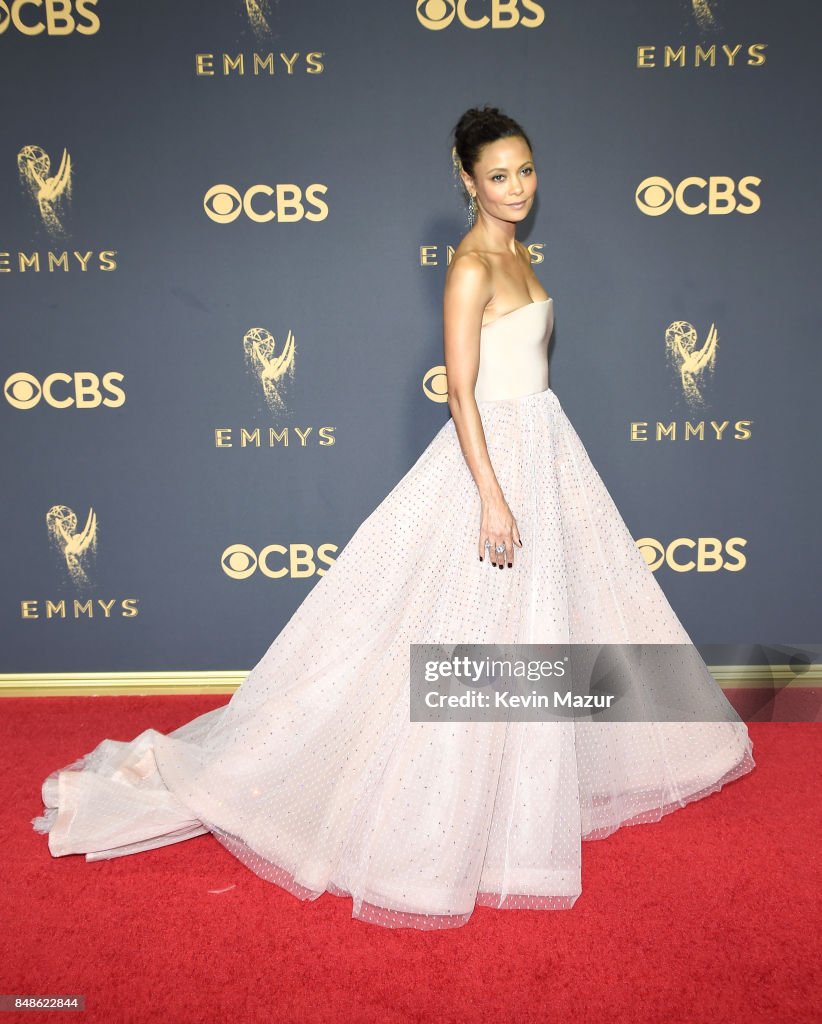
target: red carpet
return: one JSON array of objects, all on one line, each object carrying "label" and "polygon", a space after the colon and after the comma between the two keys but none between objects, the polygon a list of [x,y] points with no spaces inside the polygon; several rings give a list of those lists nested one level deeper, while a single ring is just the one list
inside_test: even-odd
[{"label": "red carpet", "polygon": [[721,1024],[819,1020],[820,728],[815,724],[765,723],[750,725],[757,768],[722,791],[651,824],[625,827],[609,838],[583,845],[583,894],[570,912],[476,910],[466,927],[442,932],[389,931],[350,919],[351,901],[327,894],[306,904],[253,875],[209,835],[115,861],[88,863],[80,856],[52,859],[45,837],[31,830],[30,819],[41,812],[40,786],[45,775],[91,750],[102,738],[131,739],[149,725],[165,733],[229,698],[189,696],[3,699],[2,773],[12,799],[3,821],[3,948],[0,994],[84,994],[85,1013],[32,1012],[0,1014],[4,1021],[207,1022],[481,1022],[565,1021]]}]

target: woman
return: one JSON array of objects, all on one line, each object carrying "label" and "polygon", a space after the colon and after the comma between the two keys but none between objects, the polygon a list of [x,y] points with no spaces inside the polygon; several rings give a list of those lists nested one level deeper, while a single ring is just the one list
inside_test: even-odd
[{"label": "woman", "polygon": [[[490,462],[475,393],[480,362],[480,328],[534,303],[551,301],[532,270],[529,252],[515,237],[516,225],[530,213],[536,191],[537,179],[530,143],[518,124],[496,111],[470,111],[463,115],[455,131],[454,156],[477,222],[458,245],[447,273],[444,295],[444,333],[449,405],[464,454],[482,500],[480,560],[488,547],[492,565],[513,567],[514,542],[522,546],[517,527]],[[524,385],[529,387],[528,372],[540,391],[547,386],[547,362],[540,359],[540,365],[523,371]]]},{"label": "woman", "polygon": [[[553,326],[553,302],[537,280],[514,230],[530,211],[538,182],[530,144],[522,128],[493,107],[464,113],[455,130],[455,160],[476,215],[447,272],[444,300],[444,345],[451,416],[408,472],[362,524],[228,703],[165,735],[149,728],[130,742],[105,740],[88,755],[49,776],[42,787],[46,814],[32,821],[56,857],[80,852],[93,861],[131,854],[209,832],[254,872],[306,900],[327,892],[352,896],[354,917],[390,927],[442,928],[465,924],[477,903],[501,908],[568,909],[580,895],[581,840],[605,837],[623,824],[647,822],[711,792],[754,768],[748,732],[702,664],[676,678],[676,705],[685,709],[685,721],[413,721],[409,711],[409,644],[690,644],[689,638],[657,584],[548,382],[547,349]],[[639,669],[631,674],[623,698],[643,706],[655,695]]]}]

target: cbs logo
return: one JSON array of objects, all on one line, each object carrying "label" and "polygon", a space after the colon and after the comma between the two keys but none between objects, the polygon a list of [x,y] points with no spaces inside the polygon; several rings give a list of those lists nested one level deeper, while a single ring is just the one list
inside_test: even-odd
[{"label": "cbs logo", "polygon": [[429,400],[439,403],[444,403],[448,401],[448,397],[446,367],[443,365],[438,365],[430,368],[424,376],[422,384],[423,392]]},{"label": "cbs logo", "polygon": [[281,222],[294,222],[304,218],[310,221],[323,221],[328,215],[328,205],[317,197],[317,193],[326,194],[327,186],[320,184],[312,184],[303,191],[298,186],[291,184],[281,184],[274,186],[260,184],[252,186],[242,193],[228,184],[219,184],[211,187],[206,193],[203,202],[205,212],[210,219],[221,224],[231,223],[243,213],[254,222],[263,223],[276,219]]},{"label": "cbs logo", "polygon": [[321,562],[330,567],[334,561],[327,553],[337,551],[337,546],[332,544],[322,544],[315,551],[309,544],[293,543],[287,546],[276,544],[267,545],[258,553],[245,544],[232,544],[221,555],[221,565],[223,570],[231,579],[246,580],[258,571],[263,575],[273,579],[278,579],[288,576],[294,579],[307,578],[315,575],[324,576],[328,568],[319,568],[316,562]]},{"label": "cbs logo", "polygon": [[[56,0],[0,0],[0,36],[11,26],[24,35],[35,36],[45,32],[50,36],[65,36],[75,32],[82,35],[96,34],[100,27],[100,18],[90,9],[96,6],[98,0]],[[36,9],[31,11],[23,12],[26,7]]]},{"label": "cbs logo", "polygon": [[27,410],[37,406],[42,399],[52,408],[67,408],[73,406],[79,409],[97,408],[101,405],[115,409],[125,403],[125,393],[118,383],[124,381],[124,374],[117,372],[108,372],[101,378],[90,372],[77,372],[73,374],[58,372],[50,374],[41,382],[31,374],[18,371],[7,378],[4,385],[4,397],[13,408]]},{"label": "cbs logo", "polygon": [[[667,179],[653,175],[643,180],[637,188],[634,198],[638,207],[647,216],[659,216],[665,213],[675,204],[677,209],[688,215],[695,215],[705,212],[716,215],[727,214],[735,211],[744,214],[752,214],[760,208],[761,199],[751,186],[761,186],[761,178],[748,175],[737,182],[727,176],[716,176],[706,179],[694,176],[687,177],[674,187]],[[697,194],[699,198],[695,201],[686,196],[687,190],[700,190]],[[743,204],[737,196],[747,201]]]},{"label": "cbs logo", "polygon": [[482,0],[482,5],[486,10],[490,5],[490,14],[481,14],[477,16],[481,0],[416,0],[416,16],[421,25],[427,29],[434,31],[445,29],[456,19],[465,27],[471,29],[482,29],[490,25],[492,29],[506,29],[520,25],[526,28],[536,28],[544,22],[545,14],[543,7],[534,0]]},{"label": "cbs logo", "polygon": [[664,564],[674,571],[683,573],[695,570],[699,572],[714,572],[724,569],[730,572],[739,572],[747,565],[747,560],[740,548],[744,548],[748,542],[744,538],[736,537],[730,538],[724,543],[717,538],[707,537],[694,538],[679,538],[672,541],[666,546],[653,538],[643,538],[636,543],[649,567],[654,571]]}]

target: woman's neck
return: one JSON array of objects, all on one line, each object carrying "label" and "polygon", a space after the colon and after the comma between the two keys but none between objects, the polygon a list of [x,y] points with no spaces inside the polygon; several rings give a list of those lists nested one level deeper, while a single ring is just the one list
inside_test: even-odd
[{"label": "woman's neck", "polygon": [[506,251],[512,254],[516,254],[516,224],[491,218],[481,214],[478,223],[474,226],[479,229],[477,233],[477,240],[482,248],[488,251]]}]

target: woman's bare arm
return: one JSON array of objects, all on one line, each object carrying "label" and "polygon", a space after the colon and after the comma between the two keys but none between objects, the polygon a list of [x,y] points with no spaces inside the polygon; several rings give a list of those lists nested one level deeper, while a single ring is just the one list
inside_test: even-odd
[{"label": "woman's bare arm", "polygon": [[[486,537],[491,541],[490,558],[493,564],[513,563],[513,543],[522,546],[518,530],[492,466],[480,415],[474,394],[479,367],[479,343],[483,312],[493,295],[490,270],[479,255],[465,254],[454,259],[446,280],[443,303],[444,344],[449,406],[464,457],[476,484],[482,504],[482,519],[478,546],[480,559],[484,557]],[[498,556],[495,551],[496,544],[505,544],[505,554]]]}]

